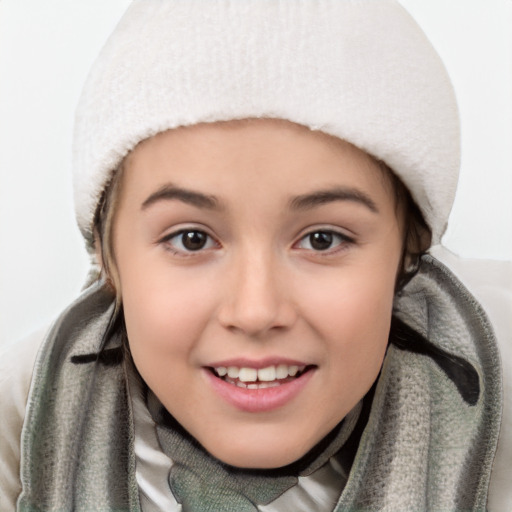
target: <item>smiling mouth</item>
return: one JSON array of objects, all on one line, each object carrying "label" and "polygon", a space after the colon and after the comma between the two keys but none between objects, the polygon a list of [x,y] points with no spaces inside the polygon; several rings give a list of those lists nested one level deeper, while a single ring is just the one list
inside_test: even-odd
[{"label": "smiling mouth", "polygon": [[255,390],[277,387],[297,379],[313,368],[313,365],[303,366],[281,364],[276,366],[269,366],[258,369],[249,367],[223,366],[208,368],[215,376],[227,383],[244,389]]}]

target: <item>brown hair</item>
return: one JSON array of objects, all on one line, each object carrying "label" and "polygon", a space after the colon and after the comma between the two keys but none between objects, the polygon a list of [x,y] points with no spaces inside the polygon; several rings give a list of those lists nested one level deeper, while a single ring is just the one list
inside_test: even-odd
[{"label": "brown hair", "polygon": [[397,215],[403,215],[403,249],[395,287],[395,293],[405,286],[419,270],[420,262],[421,257],[430,246],[432,238],[431,231],[426,222],[419,208],[407,188],[397,175],[382,161],[377,161],[378,165],[388,174],[395,196]]},{"label": "brown hair", "polygon": [[102,193],[94,218],[95,245],[96,253],[101,259],[101,271],[97,279],[104,278],[107,284],[115,295],[116,299],[116,312],[121,308],[120,284],[113,245],[114,223],[116,208],[120,195],[122,186],[122,179],[124,172],[124,160],[118,169],[113,173],[112,177]]}]

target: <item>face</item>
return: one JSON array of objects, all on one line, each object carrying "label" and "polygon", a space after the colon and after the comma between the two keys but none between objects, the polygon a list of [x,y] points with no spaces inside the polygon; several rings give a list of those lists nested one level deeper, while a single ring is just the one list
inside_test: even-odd
[{"label": "face", "polygon": [[388,339],[395,281],[402,250],[402,229],[392,189],[387,176],[365,153],[342,141],[284,121],[256,120],[192,126],[162,133],[140,144],[125,161],[120,194],[113,225],[113,244],[130,348],[139,373],[171,414],[215,457],[234,466],[256,468],[280,467],[297,460],[332,430],[368,391],[380,371]]}]

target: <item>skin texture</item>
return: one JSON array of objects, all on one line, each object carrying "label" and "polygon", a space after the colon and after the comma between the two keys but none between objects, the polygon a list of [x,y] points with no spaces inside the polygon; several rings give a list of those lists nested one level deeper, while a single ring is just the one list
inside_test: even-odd
[{"label": "skin texture", "polygon": [[[396,275],[402,250],[402,224],[389,179],[373,160],[362,151],[335,138],[284,121],[256,120],[197,125],[165,132],[141,143],[126,159],[113,226],[113,244],[130,348],[138,371],[171,414],[214,456],[233,466],[257,468],[279,467],[297,460],[333,429],[367,392],[378,375],[387,345]],[[262,397],[260,410],[249,411],[230,402],[215,389],[210,366],[240,358],[250,366],[264,365],[270,361],[294,361],[311,367],[297,391],[285,395],[285,401],[269,408]],[[197,230],[208,235],[198,250],[187,250],[181,229],[197,238]],[[319,249],[310,234],[327,231],[327,243]],[[211,201],[190,194],[176,193],[177,188],[206,195]]]}]

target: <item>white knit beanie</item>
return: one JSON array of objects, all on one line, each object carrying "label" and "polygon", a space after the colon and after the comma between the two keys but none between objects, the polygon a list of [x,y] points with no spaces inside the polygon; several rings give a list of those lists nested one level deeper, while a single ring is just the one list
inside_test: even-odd
[{"label": "white knit beanie", "polygon": [[101,194],[124,157],[141,141],[161,131],[196,123],[248,118],[282,118],[344,139],[386,163],[408,187],[432,231],[434,244],[438,242],[445,229],[455,192],[459,166],[459,127],[457,107],[452,86],[441,60],[420,28],[399,4],[392,0],[134,0],[102,51],[87,80],[77,111],[74,145],[74,186],[77,221],[84,236],[91,245],[94,217]]}]

